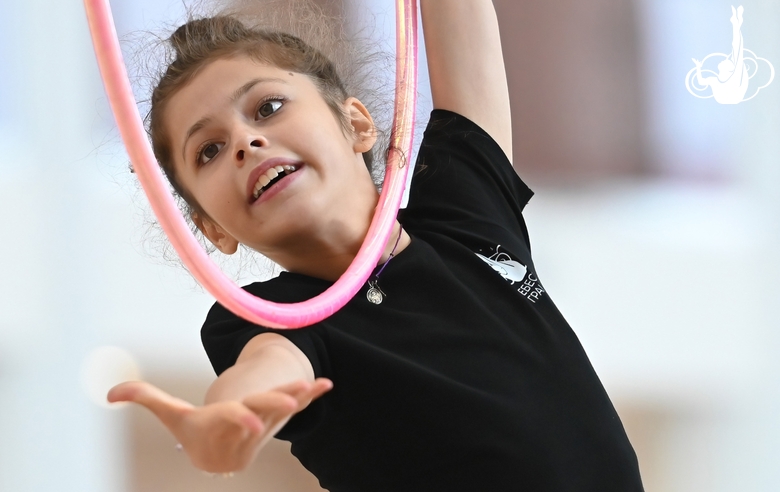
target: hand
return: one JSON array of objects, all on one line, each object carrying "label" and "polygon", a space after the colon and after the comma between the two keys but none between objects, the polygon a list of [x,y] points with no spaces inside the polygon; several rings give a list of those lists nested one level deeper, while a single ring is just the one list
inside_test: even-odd
[{"label": "hand", "polygon": [[698,59],[692,58],[692,60],[697,68],[701,68],[702,64],[702,62],[697,60]]},{"label": "hand", "polygon": [[108,402],[134,402],[151,410],[177,439],[196,468],[212,473],[225,473],[243,470],[251,463],[260,449],[288,421],[291,416],[307,407],[312,401],[331,389],[333,385],[329,379],[320,378],[313,382],[297,381],[271,390],[250,395],[242,401],[223,401],[197,407],[183,400],[176,398],[148,383],[138,381],[123,383],[111,389],[108,395]]}]

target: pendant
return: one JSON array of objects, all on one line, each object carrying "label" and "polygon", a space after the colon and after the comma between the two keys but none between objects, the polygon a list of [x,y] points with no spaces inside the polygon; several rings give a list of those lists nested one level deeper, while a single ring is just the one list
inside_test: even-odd
[{"label": "pendant", "polygon": [[384,294],[378,286],[377,281],[373,280],[368,282],[370,287],[367,292],[367,300],[373,304],[378,305],[382,303]]}]

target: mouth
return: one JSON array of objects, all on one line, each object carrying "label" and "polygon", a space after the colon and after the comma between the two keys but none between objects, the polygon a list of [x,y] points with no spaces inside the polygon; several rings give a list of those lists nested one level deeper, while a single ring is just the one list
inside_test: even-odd
[{"label": "mouth", "polygon": [[249,188],[250,191],[248,199],[250,204],[254,203],[264,194],[268,192],[272,189],[281,181],[288,176],[298,171],[302,166],[302,164],[285,159],[270,159],[256,168],[250,175]]}]

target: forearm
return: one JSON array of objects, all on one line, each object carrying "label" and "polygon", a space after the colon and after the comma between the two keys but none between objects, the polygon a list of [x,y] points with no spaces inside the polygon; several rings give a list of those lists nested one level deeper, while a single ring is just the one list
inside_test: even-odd
[{"label": "forearm", "polygon": [[491,0],[420,0],[421,13],[434,108],[455,111],[477,123],[500,144],[511,161],[512,147],[511,115],[509,101],[509,95],[496,11]]},{"label": "forearm", "polygon": [[310,363],[300,351],[290,342],[278,335],[262,335],[252,340],[244,350],[235,365],[223,372],[211,386],[206,395],[205,404],[228,400],[241,401],[250,395],[271,390],[280,386],[299,380],[314,381],[314,374]]}]

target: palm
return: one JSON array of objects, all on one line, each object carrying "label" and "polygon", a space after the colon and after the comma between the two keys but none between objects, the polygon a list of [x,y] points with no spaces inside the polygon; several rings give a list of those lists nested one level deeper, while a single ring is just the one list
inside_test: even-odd
[{"label": "palm", "polygon": [[291,416],[305,408],[314,399],[320,396],[333,386],[328,379],[318,379],[312,383],[300,381],[281,386],[270,391],[253,394],[240,401],[222,401],[198,407],[174,397],[150,384],[143,382],[129,382],[118,385],[108,393],[109,402],[125,401],[137,403],[151,410],[179,441],[195,466],[203,470],[214,473],[224,473],[242,470],[248,466],[264,443],[268,441]]}]

